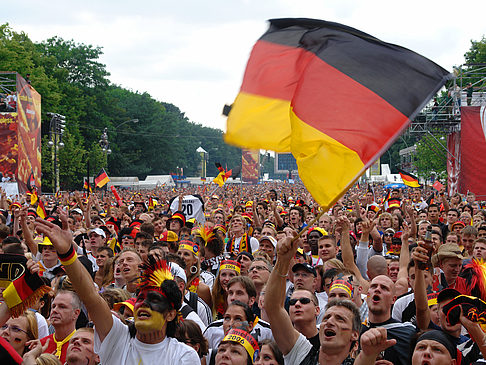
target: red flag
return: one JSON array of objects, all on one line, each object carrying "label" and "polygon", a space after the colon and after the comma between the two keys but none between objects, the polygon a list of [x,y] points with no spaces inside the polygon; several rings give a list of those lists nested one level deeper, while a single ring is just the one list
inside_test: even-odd
[{"label": "red flag", "polygon": [[486,107],[473,106],[469,107],[461,107],[461,127],[460,158],[460,172],[459,191],[465,195],[469,190],[473,192],[483,200],[486,195],[486,185],[484,182],[486,178]]},{"label": "red flag", "polygon": [[116,199],[119,206],[123,205],[122,204],[122,201],[117,191],[116,190],[116,189],[112,184],[111,189],[111,190],[114,195],[115,199]]},{"label": "red flag", "polygon": [[433,185],[432,186],[438,191],[442,191],[440,190],[444,187],[443,184],[438,181],[435,181]]}]

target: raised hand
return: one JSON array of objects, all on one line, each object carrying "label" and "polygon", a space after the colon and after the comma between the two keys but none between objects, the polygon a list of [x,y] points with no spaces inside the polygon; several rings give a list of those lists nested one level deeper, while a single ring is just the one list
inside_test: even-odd
[{"label": "raised hand", "polygon": [[288,237],[288,236],[278,241],[277,246],[277,256],[278,258],[286,261],[290,261],[294,256],[300,243],[301,245],[302,243],[300,239],[295,239],[295,240],[291,237]]},{"label": "raised hand", "polygon": [[73,242],[73,237],[70,231],[63,229],[56,225],[48,221],[44,220],[38,217],[35,222],[35,227],[37,231],[47,236],[50,240],[58,253],[63,254],[67,252],[70,248]]},{"label": "raised hand", "polygon": [[372,328],[364,333],[361,337],[360,343],[362,351],[366,357],[375,357],[379,354],[384,351],[388,348],[396,344],[396,339],[387,340],[387,332],[385,328],[381,327],[375,327],[377,328]]}]

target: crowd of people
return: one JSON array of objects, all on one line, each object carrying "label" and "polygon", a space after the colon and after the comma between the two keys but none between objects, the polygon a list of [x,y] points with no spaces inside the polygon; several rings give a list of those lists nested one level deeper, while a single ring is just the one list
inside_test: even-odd
[{"label": "crowd of people", "polygon": [[17,95],[15,91],[11,91],[13,92],[1,93],[0,91],[0,112],[15,112],[17,108]]},{"label": "crowd of people", "polygon": [[[0,308],[0,358],[25,364],[262,364],[266,365],[299,364],[398,364],[483,364],[486,348],[486,274],[486,209],[473,193],[452,195],[430,188],[386,189],[379,184],[351,188],[332,208],[324,212],[301,184],[268,183],[257,185],[234,185],[175,188],[164,187],[145,192],[119,191],[117,195],[104,191],[94,193],[66,192],[50,196],[32,192],[9,199],[3,192],[0,198],[0,220],[1,264],[26,259],[23,283],[6,281],[0,272],[3,298]],[[29,289],[37,279],[42,290]]]}]

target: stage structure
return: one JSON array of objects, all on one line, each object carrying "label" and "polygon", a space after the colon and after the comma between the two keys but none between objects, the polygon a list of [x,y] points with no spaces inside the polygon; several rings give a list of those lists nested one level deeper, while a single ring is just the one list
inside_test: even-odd
[{"label": "stage structure", "polygon": [[[454,73],[456,77],[446,91],[438,95],[431,102],[415,119],[410,126],[408,132],[418,138],[428,135],[433,137],[427,140],[422,139],[437,156],[447,162],[448,182],[448,193],[451,195],[457,192],[465,194],[469,191],[476,193],[478,200],[486,200],[486,152],[486,64],[466,64],[454,68]],[[448,139],[443,141],[437,136],[446,135]]]},{"label": "stage structure", "polygon": [[26,191],[28,186],[36,186],[39,190],[41,187],[41,96],[30,84],[28,75],[24,78],[16,72],[6,72],[0,71],[0,171],[4,180],[16,181],[18,185],[18,191],[22,193]]}]

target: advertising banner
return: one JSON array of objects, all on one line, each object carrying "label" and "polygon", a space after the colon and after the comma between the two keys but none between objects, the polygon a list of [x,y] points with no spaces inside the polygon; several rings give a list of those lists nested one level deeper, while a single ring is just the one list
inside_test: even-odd
[{"label": "advertising banner", "polygon": [[242,149],[242,170],[241,177],[243,182],[247,182],[257,184],[259,179],[259,159],[260,155],[259,150],[254,150]]},{"label": "advertising banner", "polygon": [[17,113],[0,113],[0,172],[2,175],[0,179],[14,181],[16,176],[18,156],[17,129]]},{"label": "advertising banner", "polygon": [[41,185],[41,97],[29,83],[17,73],[17,107],[18,115],[17,119],[18,137],[18,156],[17,179],[20,192],[26,192],[29,177],[33,176],[36,188],[40,189]]},{"label": "advertising banner", "polygon": [[459,176],[461,168],[460,167],[460,148],[461,132],[454,132],[449,134],[447,138],[447,148],[449,152],[447,155],[448,190],[449,197],[451,196],[459,191]]}]

